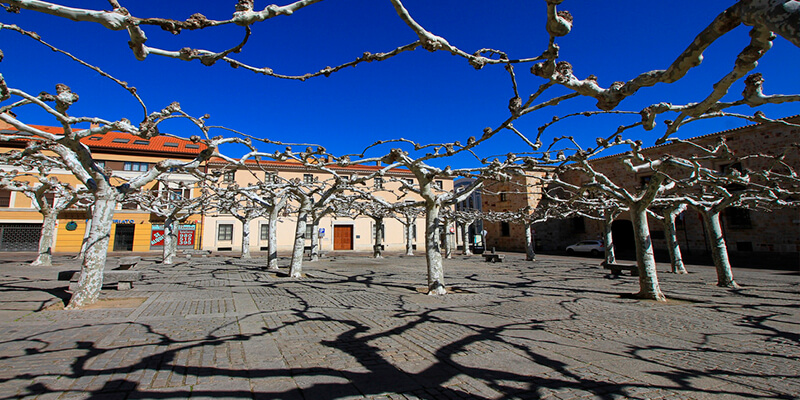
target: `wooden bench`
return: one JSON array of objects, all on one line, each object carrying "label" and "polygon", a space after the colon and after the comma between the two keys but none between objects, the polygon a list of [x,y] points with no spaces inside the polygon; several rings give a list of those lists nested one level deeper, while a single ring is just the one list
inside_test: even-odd
[{"label": "wooden bench", "polygon": [[[143,274],[141,271],[123,270],[104,270],[103,277],[103,286],[116,284],[116,290],[129,290],[133,287],[133,283],[141,281],[143,278]],[[74,291],[77,289],[77,283],[80,278],[81,272],[74,272],[70,278],[69,290]]]},{"label": "wooden bench", "polygon": [[482,255],[484,258],[486,262],[496,263],[497,262],[503,262],[505,255],[493,253],[483,253]]},{"label": "wooden bench", "polygon": [[612,275],[616,277],[621,275],[622,271],[629,271],[631,276],[637,276],[639,275],[638,271],[638,267],[635,265],[615,264],[617,263],[612,264],[608,264],[604,262],[603,264],[604,268],[610,270]]}]

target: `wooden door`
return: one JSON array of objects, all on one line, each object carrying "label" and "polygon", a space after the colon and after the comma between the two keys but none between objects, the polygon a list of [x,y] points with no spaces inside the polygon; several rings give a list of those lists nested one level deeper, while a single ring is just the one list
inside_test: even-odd
[{"label": "wooden door", "polygon": [[335,225],[333,234],[334,238],[334,250],[353,250],[353,225]]}]

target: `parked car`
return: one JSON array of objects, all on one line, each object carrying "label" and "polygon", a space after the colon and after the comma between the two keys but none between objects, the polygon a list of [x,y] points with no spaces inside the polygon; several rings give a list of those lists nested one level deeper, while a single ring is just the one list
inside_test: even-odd
[{"label": "parked car", "polygon": [[577,252],[581,252],[583,253],[588,252],[593,256],[597,256],[605,252],[603,241],[599,240],[585,240],[566,247],[567,253],[571,255]]}]

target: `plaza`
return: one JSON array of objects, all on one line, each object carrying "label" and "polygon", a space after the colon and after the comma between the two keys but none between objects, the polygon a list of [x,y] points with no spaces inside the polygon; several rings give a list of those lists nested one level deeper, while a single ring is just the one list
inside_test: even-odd
[{"label": "plaza", "polygon": [[99,304],[83,310],[61,310],[69,282],[57,280],[60,271],[79,270],[79,263],[64,255],[56,255],[53,267],[30,267],[31,253],[10,253],[0,265],[0,398],[73,399],[206,399],[436,399],[462,398],[611,399],[710,399],[797,398],[800,392],[800,349],[798,345],[800,280],[797,269],[734,269],[741,290],[718,288],[712,266],[688,265],[689,275],[668,274],[669,264],[658,264],[659,278],[668,302],[635,300],[624,296],[638,291],[638,279],[630,276],[610,277],[598,259],[538,254],[536,262],[524,261],[524,254],[507,253],[503,263],[485,263],[479,255],[445,260],[445,282],[451,293],[444,296],[425,296],[425,258],[392,254],[377,260],[365,254],[333,252],[318,262],[306,263],[302,280],[285,277],[286,257],[279,260],[283,272],[266,271],[263,253],[250,260],[219,256],[185,258],[170,266],[160,265],[156,254],[146,252],[136,267],[145,277],[129,291],[103,290]]}]

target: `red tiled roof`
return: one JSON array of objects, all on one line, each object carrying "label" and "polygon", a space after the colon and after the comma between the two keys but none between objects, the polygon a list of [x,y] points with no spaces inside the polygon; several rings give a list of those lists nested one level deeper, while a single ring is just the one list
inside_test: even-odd
[{"label": "red tiled roof", "polygon": [[[81,139],[82,143],[88,146],[93,150],[98,149],[115,150],[125,152],[135,152],[139,151],[157,153],[164,153],[190,155],[197,155],[207,146],[201,143],[195,143],[191,141],[167,136],[160,136],[154,137],[148,140],[126,133],[112,131],[102,135],[94,135]],[[31,125],[32,127],[49,133],[58,134],[63,134],[63,129],[58,127]]]}]

